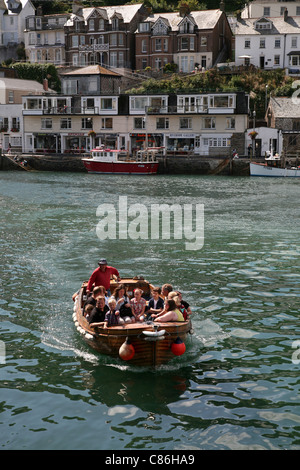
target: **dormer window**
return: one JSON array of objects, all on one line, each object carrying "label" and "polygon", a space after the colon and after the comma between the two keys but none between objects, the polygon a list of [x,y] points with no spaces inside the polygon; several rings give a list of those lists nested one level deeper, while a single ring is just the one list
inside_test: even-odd
[{"label": "dormer window", "polygon": [[188,21],[186,21],[182,24],[181,24],[179,29],[180,33],[193,33],[194,31],[194,26]]},{"label": "dormer window", "polygon": [[95,23],[94,19],[90,19],[89,22],[89,29],[90,31],[94,31],[95,29]]},{"label": "dormer window", "polygon": [[139,32],[148,32],[150,29],[150,23],[148,22],[146,23],[140,23],[139,26]]},{"label": "dormer window", "polygon": [[119,19],[115,17],[115,18],[112,19],[112,30],[116,31],[117,29],[118,31],[119,23]]},{"label": "dormer window", "polygon": [[265,18],[262,18],[258,20],[254,23],[255,25],[255,29],[258,30],[268,30],[272,29],[272,22],[269,20]]}]

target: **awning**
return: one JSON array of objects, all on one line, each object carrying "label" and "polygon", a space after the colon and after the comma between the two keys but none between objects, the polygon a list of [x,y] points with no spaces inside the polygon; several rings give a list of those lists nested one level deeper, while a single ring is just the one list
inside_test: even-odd
[{"label": "awning", "polygon": [[287,56],[300,56],[300,51],[292,51],[288,53]]},{"label": "awning", "polygon": [[241,55],[243,56],[239,56],[239,58],[246,58],[250,59],[253,57],[249,55]]}]

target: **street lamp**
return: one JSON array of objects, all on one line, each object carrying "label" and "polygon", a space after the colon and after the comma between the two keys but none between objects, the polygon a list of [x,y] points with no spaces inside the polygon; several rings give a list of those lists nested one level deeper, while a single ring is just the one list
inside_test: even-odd
[{"label": "street lamp", "polygon": [[265,113],[267,109],[267,104],[268,96],[267,91],[268,93],[268,86],[266,83],[265,90]]},{"label": "street lamp", "polygon": [[[252,140],[252,158],[254,158],[255,144],[255,136],[254,134],[254,138]],[[255,133],[255,124],[256,112],[254,109],[253,114],[253,132]]]}]

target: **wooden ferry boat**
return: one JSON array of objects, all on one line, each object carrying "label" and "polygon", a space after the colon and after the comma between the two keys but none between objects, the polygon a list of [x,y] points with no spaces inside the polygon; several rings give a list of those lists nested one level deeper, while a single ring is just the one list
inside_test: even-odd
[{"label": "wooden ferry boat", "polygon": [[[192,328],[191,319],[184,322],[138,322],[129,324],[125,324],[104,328],[101,326],[91,327],[83,314],[82,308],[84,303],[83,298],[85,295],[87,282],[84,282],[81,287],[75,299],[73,316],[73,320],[78,331],[91,348],[99,352],[114,357],[118,357],[128,363],[140,366],[158,366],[166,363],[176,356],[182,355],[186,348],[185,343],[192,332]],[[135,288],[142,288],[145,297],[150,297],[151,284],[143,279],[122,279],[122,284],[126,284],[128,296],[132,296]],[[115,280],[111,280],[111,294],[118,284]]]},{"label": "wooden ferry boat", "polygon": [[161,148],[150,148],[144,151],[138,151],[135,159],[130,157],[126,151],[102,148],[99,147],[92,150],[90,157],[84,158],[82,160],[85,167],[89,173],[112,174],[138,174],[142,175],[155,174],[157,173],[159,164],[156,160],[156,156],[159,151],[161,151]]}]

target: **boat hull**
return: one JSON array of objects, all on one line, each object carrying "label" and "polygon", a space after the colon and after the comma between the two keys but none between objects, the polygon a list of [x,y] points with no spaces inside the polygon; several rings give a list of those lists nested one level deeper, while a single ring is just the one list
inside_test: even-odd
[{"label": "boat hull", "polygon": [[300,169],[296,168],[282,168],[272,167],[262,163],[250,163],[250,175],[253,176],[257,176],[280,177],[300,177]]},{"label": "boat hull", "polygon": [[[172,360],[175,356],[172,350],[172,346],[178,337],[184,342],[188,340],[188,336],[192,331],[192,326],[190,320],[183,322],[154,322],[143,322],[113,326],[106,328],[100,327],[91,328],[88,322],[82,313],[82,297],[86,287],[83,285],[75,301],[73,317],[74,322],[77,329],[89,346],[100,353],[121,359],[119,352],[121,347],[127,339],[134,349],[134,356],[125,362],[139,366],[159,366]],[[150,332],[154,336],[148,336],[146,332]],[[156,329],[159,334],[156,335]],[[162,336],[162,330],[165,330]]]},{"label": "boat hull", "polygon": [[112,174],[140,174],[140,175],[157,174],[159,162],[107,162],[95,161],[87,159],[82,159],[84,165],[88,172],[89,173]]}]

